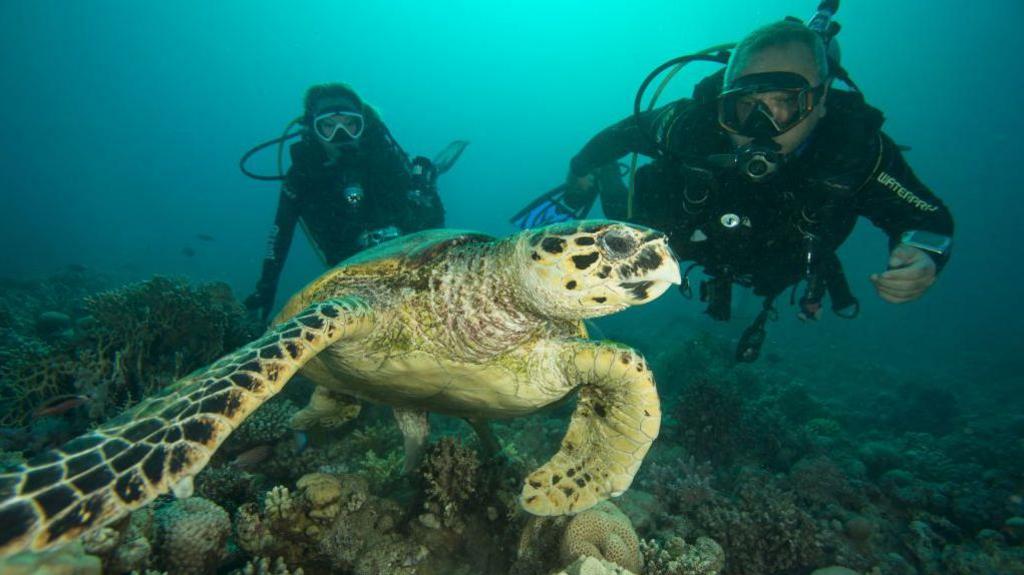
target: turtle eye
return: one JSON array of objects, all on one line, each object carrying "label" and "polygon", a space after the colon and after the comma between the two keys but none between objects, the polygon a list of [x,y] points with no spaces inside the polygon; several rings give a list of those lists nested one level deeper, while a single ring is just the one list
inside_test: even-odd
[{"label": "turtle eye", "polygon": [[600,239],[600,243],[606,252],[607,256],[613,259],[625,258],[633,254],[637,247],[637,240],[633,235],[623,231],[613,230],[605,234]]}]

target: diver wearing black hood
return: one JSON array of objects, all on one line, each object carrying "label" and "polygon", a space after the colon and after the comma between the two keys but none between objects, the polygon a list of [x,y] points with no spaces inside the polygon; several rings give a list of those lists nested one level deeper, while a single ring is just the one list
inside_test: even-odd
[{"label": "diver wearing black hood", "polygon": [[655,159],[637,170],[633,197],[616,208],[605,202],[606,216],[639,222],[667,232],[680,260],[693,260],[711,277],[699,290],[711,316],[722,321],[730,317],[732,283],[748,286],[765,298],[764,311],[747,331],[737,350],[737,360],[750,362],[757,358],[774,298],[805,280],[807,288],[799,302],[802,319],[817,319],[826,291],[838,315],[854,316],[859,305],[849,289],[835,252],[851,233],[859,216],[865,216],[888,235],[890,249],[889,270],[870,277],[882,299],[899,304],[921,296],[948,260],[954,221],[946,207],[915,175],[892,139],[881,131],[883,113],[865,103],[861,93],[830,89],[831,78],[822,36],[800,23],[787,20],[761,28],[742,41],[731,55],[728,68],[701,81],[693,96],[628,118],[598,133],[571,161],[567,204],[591,203],[595,194],[591,173],[633,151]]},{"label": "diver wearing black hood", "polygon": [[363,103],[354,90],[342,83],[311,86],[305,97],[302,139],[290,146],[291,166],[284,177],[269,245],[256,290],[245,302],[249,309],[258,311],[265,321],[273,307],[278,281],[288,253],[296,224],[300,223],[314,248],[327,266],[332,266],[361,250],[406,233],[444,226],[444,209],[436,188],[437,171],[427,158],[410,159],[397,143],[372,107]]}]

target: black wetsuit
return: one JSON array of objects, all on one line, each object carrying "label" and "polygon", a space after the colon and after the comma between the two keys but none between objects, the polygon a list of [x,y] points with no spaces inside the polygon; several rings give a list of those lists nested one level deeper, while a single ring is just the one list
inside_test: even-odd
[{"label": "black wetsuit", "polygon": [[[892,140],[880,130],[884,119],[880,111],[866,104],[859,93],[831,90],[827,102],[827,113],[803,147],[770,181],[756,184],[745,179],[735,169],[716,167],[706,159],[713,154],[729,154],[734,146],[718,125],[714,99],[720,87],[720,73],[700,83],[693,99],[683,99],[642,115],[639,125],[632,116],[600,132],[572,159],[571,173],[578,178],[633,151],[655,159],[637,171],[632,220],[665,231],[681,260],[693,260],[718,281],[717,292],[734,282],[754,287],[755,293],[773,298],[788,286],[820,274],[821,292],[827,287],[835,310],[857,303],[847,288],[835,251],[851,233],[858,217],[863,215],[886,233],[893,248],[906,230],[925,230],[951,237],[954,223],[948,209],[915,175]],[[724,310],[709,302],[709,314],[720,319],[728,319],[728,301]],[[624,208],[612,208],[604,201],[607,216],[625,220]],[[941,269],[949,257],[930,254]]]},{"label": "black wetsuit", "polygon": [[[397,235],[444,226],[444,209],[436,189],[436,177],[429,163],[424,164],[422,175],[414,174],[413,164],[375,114],[366,113],[366,127],[356,147],[344,149],[339,160],[332,162],[319,142],[303,139],[290,147],[292,163],[281,189],[278,206],[260,279],[249,307],[266,309],[272,305],[277,284],[287,256],[297,222],[301,224],[313,246],[327,266],[332,266],[361,250]],[[417,164],[426,159],[416,158]]]}]

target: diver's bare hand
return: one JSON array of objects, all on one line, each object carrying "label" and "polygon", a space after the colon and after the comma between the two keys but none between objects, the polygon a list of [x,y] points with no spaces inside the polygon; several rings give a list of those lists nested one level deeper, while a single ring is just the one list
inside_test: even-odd
[{"label": "diver's bare hand", "polygon": [[918,248],[900,244],[890,253],[889,268],[886,272],[879,274],[873,274],[869,277],[881,298],[891,303],[903,303],[918,299],[936,280],[936,266],[930,255]]}]

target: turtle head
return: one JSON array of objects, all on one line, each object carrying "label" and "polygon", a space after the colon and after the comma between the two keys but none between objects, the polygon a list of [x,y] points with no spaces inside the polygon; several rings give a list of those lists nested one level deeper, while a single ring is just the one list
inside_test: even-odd
[{"label": "turtle head", "polygon": [[560,224],[524,231],[516,243],[516,255],[520,268],[521,287],[529,304],[543,315],[568,319],[581,319],[611,314],[627,307],[651,302],[665,292],[671,284],[680,284],[679,266],[664,234],[646,227],[612,221],[588,220]]}]

